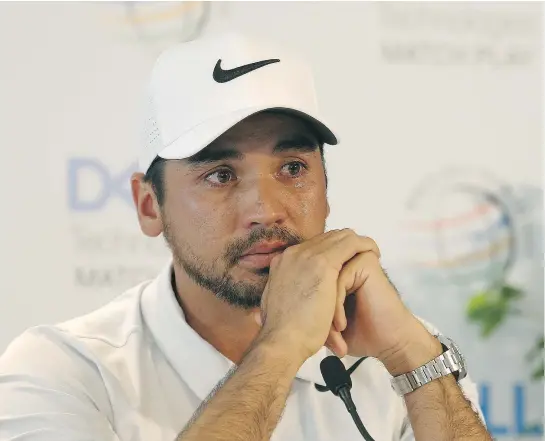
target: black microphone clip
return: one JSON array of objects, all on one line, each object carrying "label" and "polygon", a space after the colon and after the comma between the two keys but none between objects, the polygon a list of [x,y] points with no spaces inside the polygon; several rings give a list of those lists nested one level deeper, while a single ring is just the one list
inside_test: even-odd
[{"label": "black microphone clip", "polygon": [[[335,356],[327,356],[320,364],[320,369],[328,390],[330,390],[334,395],[339,396],[342,400],[353,419],[359,431],[366,441],[374,441],[366,429],[358,415],[356,407],[352,399],[350,391],[352,386],[350,372],[346,370],[345,366],[339,358]],[[361,359],[351,367],[355,369],[364,358]]]},{"label": "black microphone clip", "polygon": [[351,397],[350,391],[352,387],[352,382],[349,374],[344,365],[338,357],[334,356],[329,356],[322,360],[320,367],[321,372],[328,389],[336,396],[339,396],[343,401],[349,412],[354,412],[356,408]]},{"label": "black microphone clip", "polygon": [[[357,368],[367,357],[362,357],[356,361],[347,371],[348,375],[350,376]],[[326,386],[323,386],[319,384],[315,384],[315,388],[320,392],[326,392],[330,390],[326,382]],[[323,363],[326,359],[330,358],[330,357],[336,358],[338,357],[332,356],[328,357],[321,362]],[[350,388],[351,386],[351,379],[349,377],[350,384]],[[337,364],[337,368],[338,367],[338,363],[332,362],[336,364]],[[332,363],[329,361],[325,363]],[[322,370],[322,364],[321,365],[320,367]],[[334,366],[333,369],[337,369]],[[323,375],[323,370],[322,372],[322,377]],[[343,368],[344,370],[344,366],[343,364]],[[326,369],[330,369],[328,368],[326,367]]]}]

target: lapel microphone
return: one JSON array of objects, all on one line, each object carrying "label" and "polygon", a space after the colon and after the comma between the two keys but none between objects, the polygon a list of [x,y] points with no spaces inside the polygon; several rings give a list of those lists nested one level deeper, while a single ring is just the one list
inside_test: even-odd
[{"label": "lapel microphone", "polygon": [[[352,374],[363,361],[369,357],[362,357],[353,364],[347,371],[349,375],[353,375]],[[319,384],[315,384],[315,388],[320,392],[325,392],[329,391],[329,390],[328,386],[323,386]]]},{"label": "lapel microphone", "polygon": [[[368,433],[359,416],[355,405],[352,399],[350,391],[352,386],[349,370],[348,372],[344,365],[338,357],[332,355],[327,357],[320,362],[320,369],[328,390],[332,392],[336,396],[340,397],[351,416],[363,438],[367,441],[374,441],[370,434]],[[360,359],[355,365],[360,363],[364,359]]]}]

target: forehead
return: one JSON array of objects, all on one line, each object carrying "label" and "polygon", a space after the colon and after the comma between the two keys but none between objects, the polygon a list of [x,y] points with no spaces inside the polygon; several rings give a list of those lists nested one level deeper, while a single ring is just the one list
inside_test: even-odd
[{"label": "forehead", "polygon": [[245,145],[273,143],[285,138],[303,135],[318,145],[318,137],[316,132],[310,124],[301,118],[296,116],[278,112],[268,111],[253,115],[240,122],[224,133],[208,146],[209,149],[215,149],[227,147],[241,147]]}]

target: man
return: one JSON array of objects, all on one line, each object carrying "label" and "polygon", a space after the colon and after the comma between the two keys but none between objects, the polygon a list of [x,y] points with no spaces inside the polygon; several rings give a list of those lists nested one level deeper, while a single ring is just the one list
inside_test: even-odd
[{"label": "man", "polygon": [[293,441],[360,440],[360,433],[340,400],[325,389],[319,363],[333,351],[349,368],[361,357],[367,357],[352,375],[352,396],[366,429],[375,440],[490,440],[479,413],[475,386],[465,375],[465,364],[453,343],[410,314],[381,268],[378,245],[348,229],[323,233],[329,211],[323,145],[338,143],[335,134],[318,118],[311,75],[305,65],[244,37],[229,35],[175,46],[159,57],[152,74],[146,144],[130,184],[142,233],[154,237],[163,234],[172,252],[172,262],[155,280],[141,284],[99,310],[66,323],[30,329],[12,343],[0,361],[0,440],[102,440],[259,441],[271,439]]}]

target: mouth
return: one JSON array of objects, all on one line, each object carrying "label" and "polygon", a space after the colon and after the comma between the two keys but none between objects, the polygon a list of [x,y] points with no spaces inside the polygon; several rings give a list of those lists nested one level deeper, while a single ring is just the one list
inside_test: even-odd
[{"label": "mouth", "polygon": [[269,267],[273,259],[284,251],[289,246],[284,242],[269,242],[265,243],[261,243],[254,246],[238,259],[241,266],[254,269]]}]

